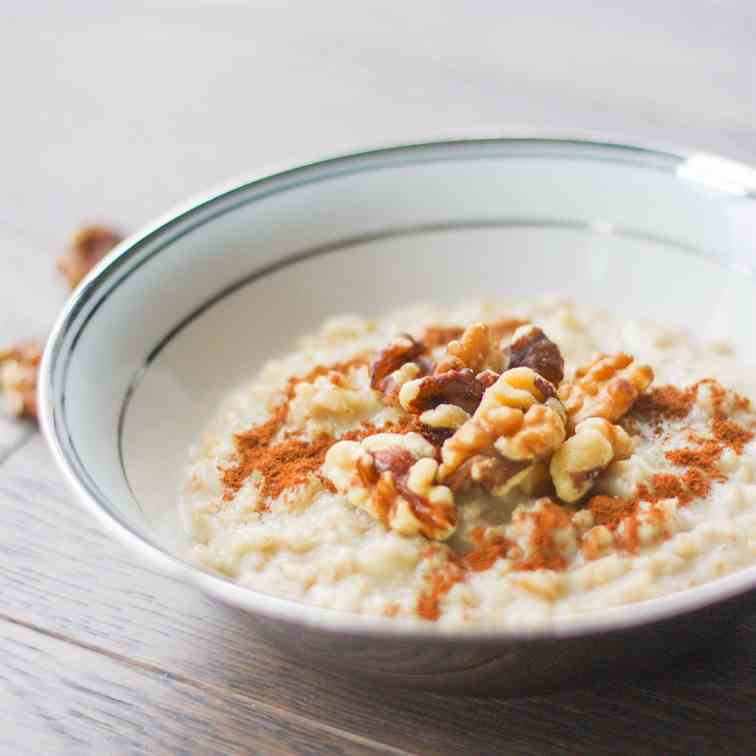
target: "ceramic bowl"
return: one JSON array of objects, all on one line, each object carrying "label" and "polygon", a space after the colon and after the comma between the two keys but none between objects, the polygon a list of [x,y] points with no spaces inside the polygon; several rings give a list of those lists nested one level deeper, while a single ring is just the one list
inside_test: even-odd
[{"label": "ceramic bowl", "polygon": [[562,625],[519,632],[497,630],[451,631],[312,607],[241,587],[184,560],[176,504],[179,477],[188,451],[223,397],[250,377],[266,358],[284,353],[296,339],[330,315],[353,311],[370,317],[420,299],[445,304],[480,296],[534,297],[555,292],[627,315],[685,326],[705,338],[727,336],[746,360],[756,363],[754,279],[744,270],[756,260],[756,175],[750,168],[710,156],[566,139],[492,138],[409,145],[328,159],[233,185],[194,202],[123,242],[79,287],[55,326],[44,357],[40,380],[41,424],[59,466],[86,509],[141,562],[162,570],[249,615],[259,632],[311,663],[404,684],[477,693],[492,689],[518,693],[582,682],[599,673],[623,670],[663,658],[711,638],[754,606],[756,566],[669,597],[588,615]]}]

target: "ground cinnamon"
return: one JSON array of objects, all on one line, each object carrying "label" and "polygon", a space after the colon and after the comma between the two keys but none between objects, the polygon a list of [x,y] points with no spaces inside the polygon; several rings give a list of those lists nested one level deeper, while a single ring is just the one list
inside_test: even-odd
[{"label": "ground cinnamon", "polygon": [[715,440],[705,439],[697,448],[689,447],[673,450],[665,453],[665,457],[676,466],[699,469],[708,478],[712,480],[723,480],[726,476],[718,469],[717,464],[725,447],[724,445]]},{"label": "ground cinnamon", "polygon": [[348,360],[326,365],[319,365],[314,367],[303,376],[295,376],[289,379],[287,383],[286,394],[289,399],[293,399],[296,386],[300,383],[312,383],[318,378],[324,376],[328,376],[332,383],[340,383],[339,376],[344,377],[354,368],[369,364],[370,353],[366,351],[359,353]]},{"label": "ground cinnamon", "polygon": [[426,590],[420,593],[416,607],[418,615],[424,619],[434,621],[440,618],[440,603],[442,599],[451,589],[456,584],[464,579],[465,572],[456,559],[452,556],[438,569],[425,575],[429,584]]},{"label": "ground cinnamon", "polygon": [[658,386],[639,396],[631,412],[624,422],[632,424],[636,421],[640,420],[650,424],[657,435],[661,432],[663,421],[684,420],[689,414],[695,401],[697,390],[697,384],[683,390],[673,385],[666,385]]},{"label": "ground cinnamon", "polygon": [[486,537],[486,526],[478,526],[471,531],[470,536],[473,546],[462,558],[463,565],[470,571],[479,572],[489,570],[500,557],[505,557],[512,544],[504,536],[497,534],[491,537]]},{"label": "ground cinnamon", "polygon": [[[295,434],[277,443],[273,443],[286,421],[290,401],[294,397],[296,385],[303,382],[311,382],[321,376],[344,376],[355,367],[367,364],[368,353],[360,353],[347,361],[315,367],[303,376],[294,376],[288,380],[284,393],[284,400],[273,409],[271,417],[265,422],[235,436],[236,454],[235,464],[221,471],[221,478],[225,487],[224,500],[231,500],[253,472],[258,471],[262,476],[260,492],[263,497],[276,498],[286,490],[302,484],[321,467],[328,449],[337,439],[324,435],[310,441],[303,440]],[[351,433],[354,437],[364,438],[375,433],[376,429],[370,425],[365,425],[360,429]]]},{"label": "ground cinnamon", "polygon": [[627,500],[620,498],[603,495],[596,495],[588,501],[587,506],[593,517],[594,525],[603,525],[614,531],[622,520],[634,513],[636,506],[636,502]]},{"label": "ground cinnamon", "polygon": [[[369,364],[369,353],[363,352],[346,361],[327,365],[316,366],[303,376],[294,376],[288,380],[284,393],[284,400],[274,408],[271,417],[263,423],[235,436],[236,453],[235,464],[221,471],[221,478],[225,488],[224,500],[231,500],[254,471],[261,474],[260,494],[267,499],[275,499],[285,491],[303,484],[320,470],[328,450],[338,440],[361,440],[380,431],[404,434],[413,431],[420,431],[420,426],[415,416],[407,416],[397,423],[388,423],[379,429],[369,423],[364,423],[356,429],[335,437],[324,435],[312,440],[306,440],[298,433],[292,433],[275,443],[286,421],[290,402],[299,383],[311,382],[322,376],[327,376],[333,381],[345,376],[354,368]],[[325,487],[332,491],[334,487],[325,477],[318,476]]]},{"label": "ground cinnamon", "polygon": [[711,487],[711,481],[707,478],[705,473],[700,468],[694,467],[687,470],[682,477],[683,483],[693,496],[697,498],[704,498],[709,494]]},{"label": "ground cinnamon", "polygon": [[[701,386],[708,387],[715,412],[711,425],[712,439],[691,432],[687,435],[692,446],[666,452],[665,457],[675,466],[686,468],[684,474],[662,473],[653,476],[648,484],[639,484],[633,499],[626,500],[603,496],[595,496],[588,503],[596,524],[601,524],[613,529],[624,519],[634,514],[641,500],[653,504],[666,499],[675,497],[682,506],[697,498],[704,498],[710,494],[712,483],[726,478],[718,466],[723,451],[728,448],[738,454],[742,453],[746,444],[753,440],[754,434],[737,423],[723,417],[721,408],[727,393],[714,379],[704,379],[685,389],[669,385],[657,387],[640,397],[632,411],[630,420],[641,419],[652,424],[658,435],[663,421],[678,421],[686,419],[689,415]],[[747,408],[750,404],[746,398],[735,396],[739,408]],[[652,507],[646,515],[652,516],[656,510]]]},{"label": "ground cinnamon", "polygon": [[[319,471],[331,446],[339,440],[361,440],[377,433],[379,429],[367,423],[336,438],[328,435],[322,435],[313,440],[303,440],[294,435],[277,444],[270,444],[275,433],[271,433],[276,424],[275,418],[236,437],[237,465],[222,470],[222,479],[226,489],[223,499],[230,500],[252,473],[257,471],[261,474],[260,495],[273,500],[285,491],[306,483],[311,476]],[[324,477],[318,477],[330,491],[334,489]],[[394,432],[388,426],[379,431]]]},{"label": "ground cinnamon", "polygon": [[[679,477],[671,473],[659,473],[652,476],[651,481],[651,491],[643,490],[642,498],[653,503],[666,499],[677,498],[681,505],[689,502],[692,498],[690,494]],[[639,498],[642,491],[638,491]],[[648,489],[644,485],[643,489]]]},{"label": "ground cinnamon", "polygon": [[722,418],[715,418],[712,424],[712,431],[715,437],[719,442],[732,449],[738,454],[742,454],[745,445],[754,439],[754,433],[745,429],[736,422]]},{"label": "ground cinnamon", "polygon": [[566,562],[555,540],[555,530],[571,526],[572,511],[566,507],[546,500],[537,511],[531,512],[530,516],[533,520],[533,527],[529,540],[530,547],[528,556],[514,562],[515,569],[528,571],[546,569],[559,571],[565,569]]}]

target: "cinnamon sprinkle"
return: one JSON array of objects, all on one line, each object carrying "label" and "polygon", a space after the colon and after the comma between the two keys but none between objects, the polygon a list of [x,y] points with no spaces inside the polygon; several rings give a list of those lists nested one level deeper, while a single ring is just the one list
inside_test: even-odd
[{"label": "cinnamon sprinkle", "polygon": [[716,467],[725,446],[715,440],[705,439],[698,448],[683,448],[670,451],[665,453],[665,457],[676,466],[699,469],[709,480],[725,480],[724,474]]},{"label": "cinnamon sprinkle", "polygon": [[[270,443],[280,427],[275,417],[265,423],[236,436],[237,466],[222,470],[221,475],[225,487],[224,500],[231,500],[251,474],[256,471],[261,474],[260,495],[274,500],[285,491],[306,483],[311,476],[318,473],[330,448],[338,441],[345,440],[360,441],[379,432],[407,433],[406,426],[389,423],[380,429],[370,423],[364,423],[358,428],[335,437],[323,435],[309,442],[292,435],[276,445]],[[326,478],[317,475],[324,486],[334,493],[334,487]]]},{"label": "cinnamon sprinkle", "polygon": [[451,556],[439,569],[427,574],[425,578],[429,583],[428,589],[419,594],[416,608],[419,616],[427,620],[436,621],[440,616],[440,603],[443,596],[447,594],[455,584],[463,580],[465,574],[457,559]]},{"label": "cinnamon sprinkle", "polygon": [[712,430],[715,437],[719,442],[731,448],[738,454],[742,454],[745,445],[754,439],[754,433],[743,428],[736,422],[722,418],[715,418],[712,424]]},{"label": "cinnamon sprinkle", "polygon": [[528,571],[546,569],[558,571],[566,568],[566,559],[562,556],[554,537],[555,531],[571,525],[571,511],[565,507],[549,501],[542,504],[540,510],[529,513],[534,520],[533,529],[530,538],[531,555],[515,562],[515,569]]},{"label": "cinnamon sprinkle", "polygon": [[486,526],[478,526],[469,534],[474,546],[461,558],[464,565],[469,571],[480,572],[490,569],[499,558],[505,556],[512,544],[505,538],[498,534],[486,540]]},{"label": "cinnamon sprinkle", "polygon": [[[290,402],[294,397],[296,385],[305,382],[311,382],[321,376],[344,376],[354,368],[367,364],[369,356],[365,351],[346,361],[312,368],[306,375],[289,378],[284,392],[285,400],[275,408],[271,417],[263,423],[236,435],[236,465],[221,470],[221,478],[225,488],[223,500],[230,501],[253,472],[259,472],[262,477],[260,492],[262,496],[274,499],[287,490],[303,484],[320,469],[329,448],[338,440],[361,440],[379,431],[369,422],[337,438],[323,435],[311,441],[304,440],[297,434],[291,434],[277,444],[272,443],[286,421]],[[334,489],[328,480],[320,477],[321,482],[330,490]],[[386,427],[394,432],[409,432],[400,428]]]},{"label": "cinnamon sprinkle", "polygon": [[[692,496],[687,491],[681,479],[675,475],[670,473],[659,473],[652,476],[651,481],[652,489],[653,493],[647,491],[643,491],[642,499],[655,503],[662,500],[673,498],[678,498],[679,503],[683,505],[688,503],[692,500]],[[640,489],[637,496],[641,496]]]},{"label": "cinnamon sprinkle", "polygon": [[[663,421],[680,420],[687,418],[693,406],[696,398],[698,383],[685,389],[680,389],[673,385],[666,385],[658,386],[639,396],[631,412],[626,419],[626,424],[635,425],[634,421],[642,420],[652,425],[657,436],[661,431]],[[635,432],[636,428],[630,428]]]},{"label": "cinnamon sprinkle", "polygon": [[366,351],[359,353],[348,360],[327,365],[319,365],[314,367],[307,373],[303,376],[296,376],[289,379],[286,390],[286,394],[289,399],[293,398],[296,385],[300,383],[312,383],[319,377],[328,376],[332,383],[338,380],[335,376],[346,376],[353,368],[363,366],[369,364],[370,353]]},{"label": "cinnamon sprinkle", "polygon": [[[636,513],[640,502],[644,501],[654,505],[665,499],[677,498],[680,505],[685,506],[695,499],[709,496],[713,482],[727,479],[718,466],[722,453],[728,448],[741,455],[746,444],[753,440],[755,434],[723,416],[722,405],[728,392],[714,379],[704,379],[684,389],[669,385],[657,387],[641,396],[626,421],[637,432],[637,420],[641,419],[651,424],[657,436],[661,431],[663,421],[678,421],[687,419],[702,385],[708,387],[715,412],[711,425],[712,438],[703,437],[691,431],[687,435],[692,446],[665,452],[666,459],[674,465],[685,469],[684,474],[663,473],[655,474],[647,484],[638,484],[633,498],[628,500],[599,495],[592,498],[587,505],[592,513],[596,524],[606,526],[611,530],[616,529],[621,521],[627,520],[626,542],[632,550],[637,523]],[[737,406],[741,409],[749,408],[751,402],[736,395]],[[661,516],[660,510],[652,506],[648,516]]]},{"label": "cinnamon sprinkle", "polygon": [[588,508],[592,514],[595,525],[602,525],[612,530],[616,529],[621,521],[635,512],[637,502],[604,495],[596,495],[589,500],[587,504]]},{"label": "cinnamon sprinkle", "polygon": [[710,481],[706,478],[705,473],[699,468],[694,467],[686,471],[682,478],[683,482],[692,495],[698,498],[704,498],[710,491],[711,485]]}]

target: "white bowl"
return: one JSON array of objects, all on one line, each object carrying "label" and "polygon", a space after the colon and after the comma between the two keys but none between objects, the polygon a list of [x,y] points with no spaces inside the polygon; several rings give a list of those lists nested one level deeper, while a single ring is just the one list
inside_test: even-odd
[{"label": "white bowl", "polygon": [[435,687],[466,686],[468,690],[499,683],[511,689],[555,684],[606,664],[629,639],[645,642],[644,657],[665,650],[673,631],[677,651],[694,642],[691,617],[706,616],[707,633],[739,615],[753,603],[756,566],[664,599],[579,617],[569,623],[516,633],[498,630],[452,631],[321,609],[255,592],[192,565],[183,558],[176,504],[178,481],[187,453],[223,397],[329,315],[347,312],[374,315],[417,300],[449,303],[484,295],[529,297],[556,292],[628,315],[682,325],[707,338],[726,334],[745,360],[756,363],[754,280],[741,270],[756,259],[756,175],[750,168],[709,156],[675,154],[619,145],[552,139],[477,139],[391,148],[326,160],[232,186],[191,204],[122,243],[80,286],[56,324],[40,370],[41,424],[58,464],[89,512],[141,559],[254,616],[259,629],[318,664],[345,666],[385,677]]}]

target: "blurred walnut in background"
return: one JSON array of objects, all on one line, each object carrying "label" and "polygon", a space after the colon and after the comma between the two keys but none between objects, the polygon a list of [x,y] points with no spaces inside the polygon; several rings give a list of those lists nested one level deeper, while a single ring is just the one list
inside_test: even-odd
[{"label": "blurred walnut in background", "polygon": [[94,266],[124,238],[122,234],[110,227],[102,225],[90,225],[82,228],[75,233],[68,248],[57,260],[57,267],[67,278],[70,289],[74,289]]},{"label": "blurred walnut in background", "polygon": [[[15,346],[7,348],[0,348],[0,403],[8,414],[15,417],[25,417],[37,422],[37,376],[44,347],[42,343],[24,340]],[[87,225],[74,234],[67,249],[57,260],[57,268],[66,277],[70,290],[74,289],[94,266],[124,238],[122,234],[110,227],[102,225]]]}]

